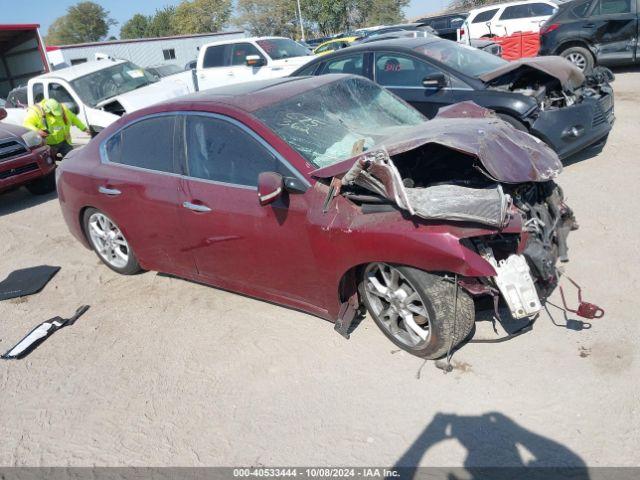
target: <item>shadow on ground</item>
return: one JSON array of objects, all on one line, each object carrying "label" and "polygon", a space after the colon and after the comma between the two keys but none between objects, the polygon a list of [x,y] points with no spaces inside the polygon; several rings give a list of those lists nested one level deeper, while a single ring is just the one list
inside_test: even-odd
[{"label": "shadow on ground", "polygon": [[451,480],[459,479],[545,478],[562,478],[589,479],[586,465],[581,457],[560,443],[528,430],[501,413],[491,412],[478,416],[464,416],[438,413],[395,464],[393,468],[400,472],[403,479],[423,478],[425,472],[420,472],[417,467],[428,450],[441,442],[454,439],[466,450],[466,457],[462,468],[438,468],[433,477]]},{"label": "shadow on ground", "polygon": [[0,194],[0,216],[6,215],[18,212],[22,210],[30,208],[46,202],[53,199],[57,198],[57,193],[53,192],[45,195],[33,195],[23,188],[19,188],[9,192]]}]

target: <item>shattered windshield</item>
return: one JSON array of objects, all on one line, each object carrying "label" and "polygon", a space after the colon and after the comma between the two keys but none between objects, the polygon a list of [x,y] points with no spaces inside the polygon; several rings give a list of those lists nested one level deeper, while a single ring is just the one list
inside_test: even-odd
[{"label": "shattered windshield", "polygon": [[279,38],[274,38],[272,39],[258,40],[257,43],[273,60],[277,60],[310,55],[309,51],[301,45],[291,39]]},{"label": "shattered windshield", "polygon": [[497,56],[469,46],[450,41],[437,41],[431,42],[416,48],[415,50],[427,56],[443,63],[468,76],[476,78],[486,73],[498,69],[509,62]]},{"label": "shattered windshield", "polygon": [[420,113],[392,94],[366,79],[355,77],[346,77],[255,111],[255,115],[267,125],[302,156],[317,167],[324,167],[349,158],[362,151],[368,150],[393,127],[414,126],[427,120]]},{"label": "shattered windshield", "polygon": [[105,100],[151,84],[156,81],[153,75],[141,68],[130,62],[126,62],[111,66],[78,78],[70,82],[73,87],[85,104],[94,107]]}]

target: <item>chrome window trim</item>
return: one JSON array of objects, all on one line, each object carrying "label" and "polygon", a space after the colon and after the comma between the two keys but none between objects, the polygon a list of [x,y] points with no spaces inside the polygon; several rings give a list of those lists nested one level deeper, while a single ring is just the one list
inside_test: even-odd
[{"label": "chrome window trim", "polygon": [[110,165],[138,171],[146,172],[217,185],[246,189],[255,190],[257,186],[249,186],[245,185],[198,178],[174,172],[167,172],[129,165],[110,161],[106,151],[106,144],[115,136],[120,133],[125,129],[142,121],[158,117],[169,116],[177,117],[181,116],[186,118],[189,115],[195,115],[216,118],[234,124],[251,136],[279,161],[285,165],[296,177],[304,183],[307,188],[311,187],[310,183],[299,170],[294,167],[265,140],[255,132],[241,122],[231,117],[211,112],[185,110],[183,111],[161,112],[141,117],[123,126],[111,134],[101,142],[99,147],[100,159],[101,164]]}]

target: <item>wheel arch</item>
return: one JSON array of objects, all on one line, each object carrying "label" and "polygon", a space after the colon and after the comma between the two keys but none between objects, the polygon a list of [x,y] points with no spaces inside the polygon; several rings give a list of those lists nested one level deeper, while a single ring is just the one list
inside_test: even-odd
[{"label": "wheel arch", "polygon": [[565,50],[572,47],[579,47],[586,48],[591,54],[594,60],[594,64],[597,60],[596,55],[592,46],[588,41],[581,39],[571,39],[560,43],[553,51],[554,55],[559,55]]}]

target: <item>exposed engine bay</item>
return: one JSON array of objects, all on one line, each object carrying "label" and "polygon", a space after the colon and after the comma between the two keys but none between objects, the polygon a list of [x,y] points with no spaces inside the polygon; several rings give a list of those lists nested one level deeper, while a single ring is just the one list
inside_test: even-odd
[{"label": "exposed engine bay", "polygon": [[614,78],[613,73],[605,67],[598,67],[588,76],[580,78],[576,73],[576,80],[562,81],[564,77],[559,75],[555,76],[528,65],[504,74],[487,82],[489,89],[509,91],[521,94],[535,99],[540,109],[544,111],[567,107],[581,103],[585,97],[597,97],[603,93],[602,88],[608,85]]}]

